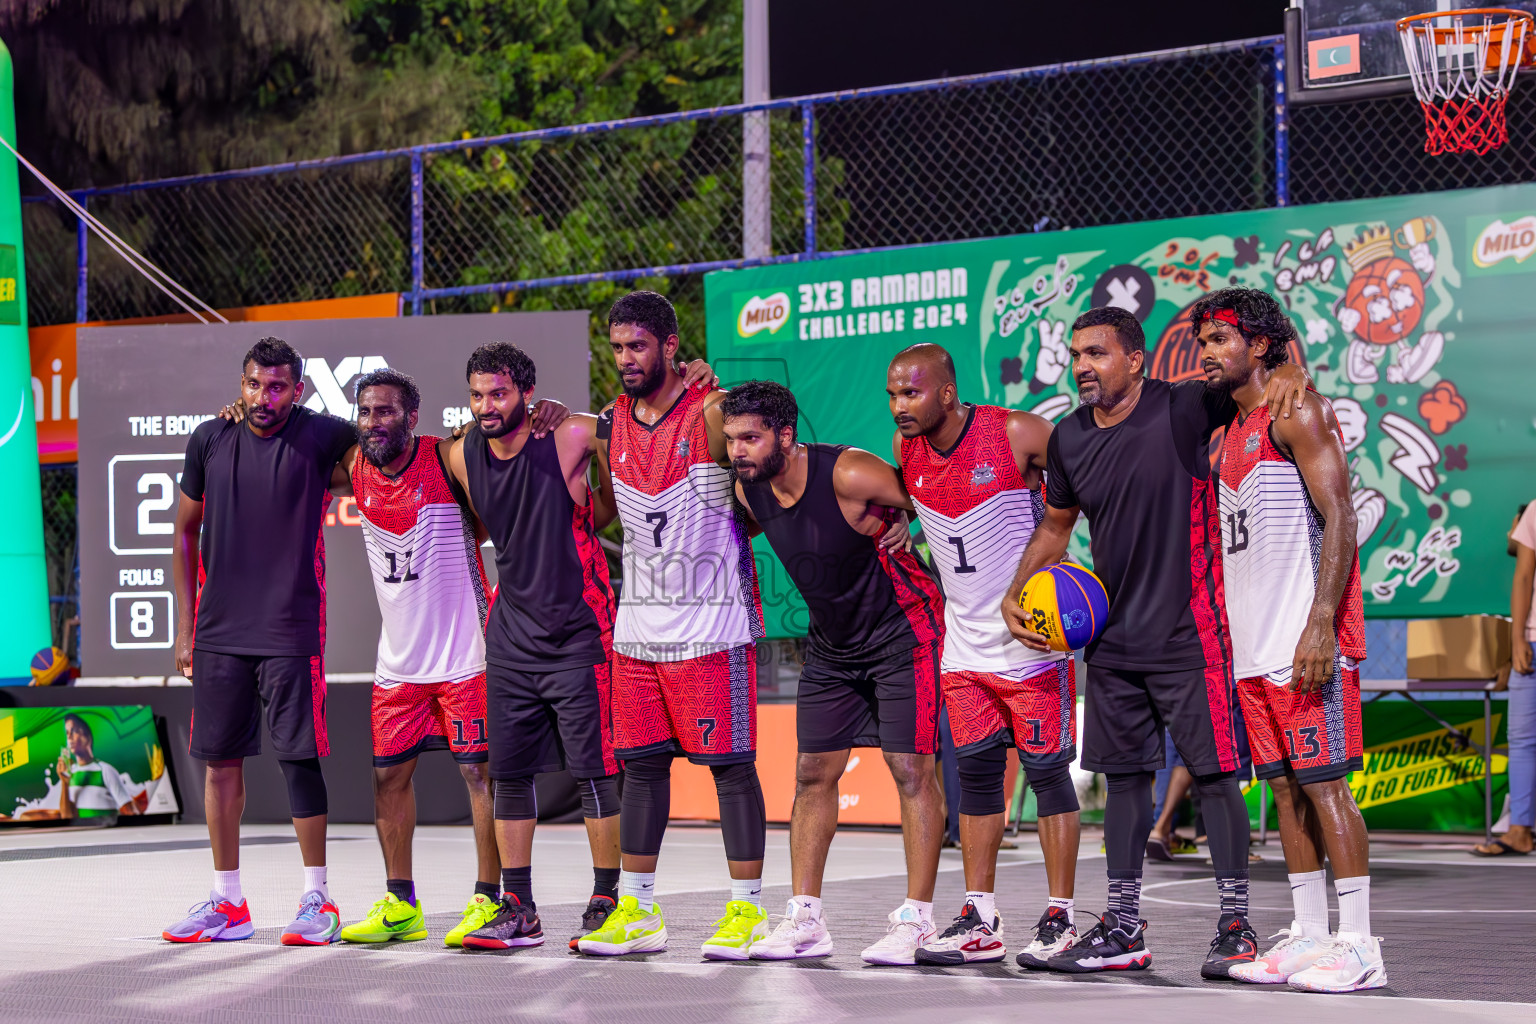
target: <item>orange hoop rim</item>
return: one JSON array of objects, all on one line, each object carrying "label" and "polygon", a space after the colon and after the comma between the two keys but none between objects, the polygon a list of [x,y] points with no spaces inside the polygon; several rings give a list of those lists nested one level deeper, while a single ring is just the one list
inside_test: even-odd
[{"label": "orange hoop rim", "polygon": [[[1405,34],[1410,32],[1433,36],[1437,45],[1446,44],[1458,32],[1465,38],[1473,39],[1486,34],[1490,43],[1500,42],[1513,21],[1524,21],[1526,25],[1525,49],[1528,60],[1536,58],[1536,16],[1530,12],[1511,8],[1468,8],[1452,10],[1427,12],[1402,18],[1395,23],[1399,32]],[[1470,16],[1503,16],[1502,22],[1464,23],[1457,28],[1443,28],[1422,23],[1444,18],[1466,18]]]}]

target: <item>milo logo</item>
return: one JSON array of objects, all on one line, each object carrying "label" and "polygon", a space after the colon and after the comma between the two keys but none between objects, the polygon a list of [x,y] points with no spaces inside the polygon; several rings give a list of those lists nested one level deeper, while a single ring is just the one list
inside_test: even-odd
[{"label": "milo logo", "polygon": [[737,325],[739,335],[745,339],[765,330],[770,334],[775,334],[787,324],[790,314],[790,302],[788,294],[781,291],[765,297],[751,295],[739,309]]},{"label": "milo logo", "polygon": [[1472,240],[1472,259],[1474,266],[1480,269],[1491,269],[1501,264],[1510,269],[1515,269],[1536,254],[1536,215],[1527,215],[1508,222],[1496,218],[1481,229]]}]

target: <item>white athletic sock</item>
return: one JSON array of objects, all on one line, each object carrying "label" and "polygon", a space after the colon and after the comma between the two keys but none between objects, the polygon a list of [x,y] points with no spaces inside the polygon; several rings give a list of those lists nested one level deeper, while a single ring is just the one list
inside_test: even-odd
[{"label": "white athletic sock", "polygon": [[1335,878],[1335,886],[1338,897],[1340,916],[1338,933],[1348,933],[1367,938],[1372,935],[1371,929],[1369,903],[1370,895],[1370,876],[1359,876],[1350,878]]},{"label": "white athletic sock", "polygon": [[749,879],[733,879],[731,881],[731,900],[748,903],[761,910],[762,906],[761,896],[762,886],[761,878]]},{"label": "white athletic sock", "polygon": [[1315,871],[1288,874],[1293,896],[1294,915],[1303,936],[1315,939],[1326,939],[1329,935],[1329,919],[1326,895],[1326,872],[1320,869]]},{"label": "white athletic sock", "polygon": [[995,898],[995,892],[966,891],[965,900],[972,904],[983,921],[990,925],[996,915]]},{"label": "white athletic sock", "polygon": [[329,900],[327,880],[327,868],[323,865],[317,867],[305,865],[304,870],[304,892],[319,891],[325,899]]},{"label": "white athletic sock", "polygon": [[913,907],[919,912],[920,920],[930,923],[932,922],[933,903],[920,901],[909,898],[904,901],[904,905]]},{"label": "white athletic sock", "polygon": [[239,868],[228,871],[214,871],[214,877],[213,890],[230,902],[237,905],[241,903],[243,899]]},{"label": "white athletic sock", "polygon": [[620,899],[627,895],[636,897],[640,908],[648,913],[654,910],[655,888],[655,872],[631,872],[621,870],[619,884]]},{"label": "white athletic sock", "polygon": [[1075,926],[1075,900],[1071,898],[1050,897],[1048,900],[1048,908],[1058,908],[1064,911],[1070,924]]},{"label": "white athletic sock", "polygon": [[806,908],[809,912],[811,917],[819,919],[822,915],[822,898],[805,895],[796,895],[791,898],[791,904],[797,904]]}]

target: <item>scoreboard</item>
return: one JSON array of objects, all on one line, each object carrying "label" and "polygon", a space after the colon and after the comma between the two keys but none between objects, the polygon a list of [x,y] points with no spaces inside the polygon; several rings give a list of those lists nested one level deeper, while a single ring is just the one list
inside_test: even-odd
[{"label": "scoreboard", "polygon": [[[588,313],[577,311],[396,318],[79,328],[77,335],[79,366],[79,529],[82,667],[89,677],[174,675],[176,604],[171,571],[172,538],[186,444],[196,427],[239,396],[240,358],[258,338],[285,338],[305,357],[303,404],[315,411],[355,419],[351,384],[359,375],[387,365],[414,376],[423,394],[417,433],[443,436],[470,418],[463,365],[475,347],[490,341],[511,341],[529,353],[539,370],[535,396],[559,399],[574,411],[587,410],[589,382]],[[372,678],[380,622],[353,499],[333,499],[325,517],[327,675]],[[485,551],[488,573],[493,573],[489,547]]]}]

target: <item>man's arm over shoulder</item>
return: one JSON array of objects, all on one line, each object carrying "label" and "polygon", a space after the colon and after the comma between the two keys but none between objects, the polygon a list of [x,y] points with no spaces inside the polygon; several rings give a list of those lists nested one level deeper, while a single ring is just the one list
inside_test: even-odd
[{"label": "man's arm over shoulder", "polygon": [[359,447],[354,443],[337,463],[332,472],[329,488],[332,495],[336,497],[348,497],[354,495],[352,476],[359,453]]},{"label": "man's arm over shoulder", "polygon": [[1327,401],[1309,391],[1290,412],[1290,417],[1273,419],[1271,428],[1277,444],[1294,459],[1313,504],[1324,519],[1316,587],[1308,621],[1293,658],[1291,689],[1304,693],[1322,684],[1332,674],[1335,651],[1335,616],[1354,569],[1357,549],[1356,517],[1350,494],[1350,472],[1337,421]]},{"label": "man's arm over shoulder", "polygon": [[598,416],[587,413],[571,413],[553,431],[563,470],[570,479],[584,476],[589,461],[597,451]]},{"label": "man's arm over shoulder", "polygon": [[1039,472],[1045,470],[1049,443],[1055,426],[1050,421],[1032,412],[1014,410],[1009,413],[1006,422],[1006,430],[1010,446],[1019,472],[1028,477],[1031,470]]},{"label": "man's arm over shoulder", "polygon": [[730,468],[731,464],[727,449],[723,428],[723,413],[721,406],[726,394],[726,390],[717,388],[704,398],[702,413],[705,422],[710,454],[714,461],[723,468]]},{"label": "man's arm over shoulder", "polygon": [[849,500],[868,502],[911,511],[913,507],[898,470],[872,453],[858,448],[848,448],[840,454],[834,470],[834,486],[839,497]]},{"label": "man's arm over shoulder", "polygon": [[609,403],[598,413],[594,427],[594,458],[590,461],[592,483],[594,523],[597,529],[603,529],[617,517],[617,508],[609,466],[609,446],[611,438],[615,402]]}]

